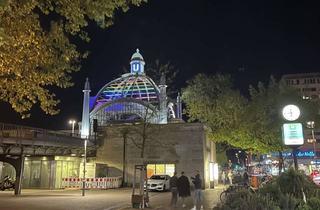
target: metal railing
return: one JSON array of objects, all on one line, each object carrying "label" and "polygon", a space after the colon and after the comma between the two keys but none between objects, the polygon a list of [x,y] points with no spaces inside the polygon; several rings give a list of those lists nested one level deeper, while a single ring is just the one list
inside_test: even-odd
[{"label": "metal railing", "polygon": [[36,140],[40,140],[44,141],[51,142],[66,144],[78,144],[82,142],[83,142],[79,134],[74,134],[66,132],[47,130],[48,129],[37,128],[26,126],[16,125],[14,124],[0,123],[0,139],[18,139],[31,140],[35,141]]}]

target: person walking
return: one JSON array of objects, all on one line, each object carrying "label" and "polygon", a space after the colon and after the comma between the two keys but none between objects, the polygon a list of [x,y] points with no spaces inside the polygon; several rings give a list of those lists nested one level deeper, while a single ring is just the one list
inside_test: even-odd
[{"label": "person walking", "polygon": [[189,180],[184,174],[184,172],[181,172],[181,176],[178,179],[178,189],[179,197],[181,197],[182,203],[182,207],[185,208],[186,206],[185,202],[185,198],[191,195],[190,190],[190,184]]},{"label": "person walking", "polygon": [[231,168],[228,172],[228,176],[227,174],[229,181],[230,185],[234,184],[232,182],[233,175],[232,172]]},{"label": "person walking", "polygon": [[174,175],[171,177],[169,182],[170,186],[170,190],[172,194],[171,201],[171,207],[175,208],[177,207],[176,203],[177,205],[178,187],[178,181],[177,172],[174,172]]},{"label": "person walking", "polygon": [[226,174],[225,170],[223,170],[221,176],[222,182],[224,186],[226,183]]},{"label": "person walking", "polygon": [[194,185],[195,190],[194,195],[194,210],[199,209],[203,209],[202,203],[203,203],[202,186],[202,179],[201,181],[199,170],[196,170],[195,173],[195,177],[191,177],[192,181]]}]

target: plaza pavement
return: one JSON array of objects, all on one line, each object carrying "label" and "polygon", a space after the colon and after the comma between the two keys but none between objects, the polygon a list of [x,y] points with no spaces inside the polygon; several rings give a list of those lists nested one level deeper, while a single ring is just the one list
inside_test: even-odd
[{"label": "plaza pavement", "polygon": [[[82,198],[80,190],[22,190],[22,195],[18,196],[14,196],[12,191],[8,191],[0,192],[0,210],[127,210],[132,209],[130,204],[131,200],[131,189],[127,188],[123,189],[103,190],[90,190],[86,191],[86,196]],[[161,209],[165,210],[170,209],[170,202],[171,196],[170,192],[150,192],[150,209]],[[217,187],[216,189],[204,190],[204,209],[212,209],[213,206],[217,204],[222,187]],[[192,197],[189,197],[186,202],[187,206],[186,208],[181,208],[181,201],[178,199],[178,207],[174,210],[187,209],[193,208]]]},{"label": "plaza pavement", "polygon": [[[181,199],[178,199],[177,206],[176,208],[171,208],[170,206],[171,194],[170,192],[161,195],[157,194],[155,195],[151,195],[150,202],[150,208],[146,208],[148,209],[167,210],[189,210],[193,208],[194,207],[193,202],[193,193],[192,191],[191,196],[186,199],[186,206],[187,207],[183,208],[182,207]],[[204,199],[203,204],[203,209],[206,210],[212,210],[214,206],[215,206],[220,202],[219,199],[220,194],[223,190],[225,187],[221,186],[217,186],[215,189],[211,189],[203,190]],[[121,210],[133,210],[133,208],[127,207],[128,208],[124,208]]]}]

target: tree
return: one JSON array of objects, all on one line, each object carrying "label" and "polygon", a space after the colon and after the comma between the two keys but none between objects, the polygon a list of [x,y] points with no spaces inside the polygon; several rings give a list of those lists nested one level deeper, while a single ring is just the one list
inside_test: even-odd
[{"label": "tree", "polygon": [[14,0],[0,0],[0,100],[10,103],[13,109],[24,117],[28,117],[30,109],[38,102],[43,111],[48,114],[58,114],[57,104],[60,102],[49,88],[54,87],[66,88],[72,86],[70,73],[80,70],[80,60],[86,57],[86,53],[79,52],[75,44],[70,41],[71,36],[79,37],[84,40],[89,41],[89,38],[84,29],[88,25],[89,21],[93,21],[103,28],[107,28],[113,23],[114,15],[118,10],[127,11],[131,5],[139,6],[144,0],[120,0],[116,1],[106,0],[87,1],[79,0],[68,1],[66,0],[32,0],[28,1]]},{"label": "tree", "polygon": [[166,79],[166,85],[168,86],[167,91],[167,95],[170,97],[174,97],[177,92],[175,85],[175,79],[179,71],[174,65],[172,65],[170,61],[169,61],[165,63],[161,63],[159,59],[157,59],[149,66],[147,66],[147,70],[146,71],[148,75],[152,75],[152,77],[156,84],[160,84],[160,80],[163,73]]},{"label": "tree", "polygon": [[212,76],[202,74],[198,74],[190,81],[188,81],[188,86],[182,91],[182,98],[186,105],[186,112],[190,121],[199,121],[205,124],[208,128],[208,136],[217,143],[226,143],[234,147],[241,148],[246,148],[253,145],[252,139],[250,139],[245,126],[244,127],[242,121],[245,116],[245,111],[247,103],[247,99],[242,96],[239,91],[234,89],[232,85],[232,81],[229,75],[216,74]]},{"label": "tree", "polygon": [[317,121],[318,117],[318,101],[304,100],[297,90],[291,88],[285,85],[283,81],[277,82],[272,76],[266,85],[260,82],[258,83],[257,87],[250,86],[249,90],[250,94],[250,101],[248,105],[244,122],[249,127],[251,138],[255,139],[255,142],[260,142],[260,145],[264,145],[264,148],[259,148],[259,152],[279,151],[280,161],[280,172],[282,165],[282,152],[285,148],[282,141],[282,136],[281,127],[284,122],[281,111],[284,106],[288,104],[295,104],[303,111],[298,121],[305,124],[308,121]]},{"label": "tree", "polygon": [[303,111],[300,122],[316,121],[318,114],[318,102],[309,100],[303,100],[297,91],[287,86],[282,82],[278,82],[272,77],[267,85],[259,82],[257,87],[250,86],[249,90],[250,94],[249,99],[244,98],[237,90],[233,89],[230,76],[219,74],[209,76],[202,74],[198,74],[195,78],[188,82],[188,86],[183,91],[183,99],[186,104],[186,111],[191,121],[197,120],[205,124],[209,129],[209,137],[216,142],[221,143],[225,143],[233,147],[243,149],[255,153],[267,153],[271,151],[283,151],[284,147],[282,141],[281,127],[284,121],[281,115],[282,108],[287,104],[297,104]]}]

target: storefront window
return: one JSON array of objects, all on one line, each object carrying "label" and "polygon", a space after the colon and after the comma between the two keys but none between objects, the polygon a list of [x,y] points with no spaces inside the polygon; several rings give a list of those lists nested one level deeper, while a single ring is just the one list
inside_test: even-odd
[{"label": "storefront window", "polygon": [[165,165],[163,164],[156,164],[156,174],[165,174]]},{"label": "storefront window", "polygon": [[147,167],[147,177],[149,178],[153,175],[155,174],[155,164],[148,164]]},{"label": "storefront window", "polygon": [[165,167],[166,165],[166,170],[165,174],[170,175],[168,176],[173,176],[173,175],[175,171],[175,165],[173,164],[166,164]]},{"label": "storefront window", "polygon": [[173,176],[175,169],[175,164],[148,164],[147,167],[147,174],[148,178],[155,174],[165,174],[171,176]]}]

